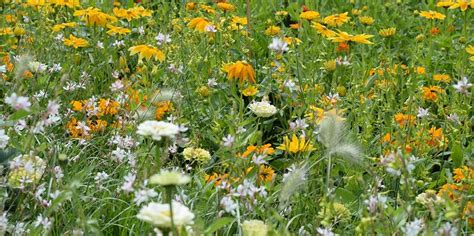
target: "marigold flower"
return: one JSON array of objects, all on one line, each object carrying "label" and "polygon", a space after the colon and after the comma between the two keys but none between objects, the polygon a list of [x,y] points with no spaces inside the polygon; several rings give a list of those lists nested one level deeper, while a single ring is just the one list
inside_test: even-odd
[{"label": "marigold flower", "polygon": [[242,83],[246,80],[250,82],[251,83],[255,83],[255,72],[253,68],[250,64],[245,61],[237,61],[235,62],[230,64],[224,65],[223,69],[227,74],[228,79],[230,80],[235,79],[239,79],[240,83]]},{"label": "marigold flower", "polygon": [[112,26],[114,25],[107,25],[107,27],[109,30],[108,29],[107,34],[112,35],[117,35],[117,34],[121,35],[125,35],[131,33],[131,30],[127,28]]},{"label": "marigold flower", "polygon": [[269,166],[264,165],[260,165],[259,170],[258,177],[259,175],[259,180],[264,182],[267,183],[273,180],[273,179],[275,175],[275,171]]},{"label": "marigold flower", "polygon": [[67,46],[70,46],[75,48],[76,49],[82,47],[88,47],[88,45],[89,45],[87,40],[80,38],[78,38],[71,34],[70,36],[69,34],[69,38],[67,38],[63,39],[63,43]]},{"label": "marigold flower", "polygon": [[298,16],[302,19],[310,20],[311,21],[319,18],[320,16],[319,12],[313,11],[307,11],[303,12]]},{"label": "marigold flower", "polygon": [[191,29],[194,29],[199,31],[201,32],[205,32],[207,27],[210,25],[212,25],[206,18],[200,17],[198,17],[193,19],[188,23],[188,27]]},{"label": "marigold flower", "polygon": [[451,80],[450,76],[446,74],[435,74],[434,76],[433,74],[433,78],[435,81],[446,82],[444,83],[449,83]]},{"label": "marigold flower", "polygon": [[255,96],[258,92],[258,88],[254,86],[248,86],[248,87],[243,90],[242,89],[242,94],[247,97],[251,96]]},{"label": "marigold flower", "polygon": [[339,32],[335,34],[337,35],[329,38],[332,42],[342,43],[340,42],[354,42],[364,44],[374,44],[367,39],[374,37],[373,36],[373,35],[362,34],[356,35],[352,35],[342,31],[339,31]]},{"label": "marigold flower", "polygon": [[139,54],[139,60],[141,60],[144,58],[149,61],[152,57],[154,60],[158,60],[162,63],[165,59],[165,54],[161,51],[155,47],[146,45],[138,45],[129,48],[130,54],[131,55]]},{"label": "marigold flower", "polygon": [[315,22],[314,21],[311,27],[315,28],[317,32],[327,38],[333,37],[336,36],[337,33],[329,29],[325,26],[319,23]]},{"label": "marigold flower", "polygon": [[265,30],[265,34],[270,36],[274,36],[280,33],[281,29],[280,27],[276,26],[270,26]]},{"label": "marigold flower", "polygon": [[396,123],[398,123],[400,127],[404,127],[406,125],[412,125],[414,124],[416,119],[415,116],[406,114],[398,113],[394,116]]},{"label": "marigold flower", "polygon": [[471,8],[474,8],[474,1],[470,0],[458,0],[452,4],[449,8],[450,9],[455,9],[460,8],[461,10],[462,11],[466,11],[470,5]]},{"label": "marigold flower", "polygon": [[290,140],[287,135],[284,137],[284,141],[283,142],[277,149],[286,151],[290,153],[298,153],[307,152],[311,151],[316,150],[310,142],[309,140],[307,141],[305,140],[305,136],[301,136],[298,138],[294,133],[290,142]]},{"label": "marigold flower", "polygon": [[53,26],[52,30],[53,32],[57,32],[65,28],[72,28],[76,27],[77,23],[75,22],[66,22],[68,23],[57,24]]},{"label": "marigold flower", "polygon": [[217,5],[218,8],[226,12],[230,11],[234,11],[235,10],[235,6],[232,4],[224,2],[219,2]]},{"label": "marigold flower", "polygon": [[361,23],[365,25],[372,25],[375,21],[372,17],[368,16],[363,16],[359,17],[360,24]]},{"label": "marigold flower", "polygon": [[444,90],[437,86],[431,86],[429,87],[422,87],[423,95],[423,99],[429,101],[437,101],[438,97],[438,94],[444,92]]},{"label": "marigold flower", "polygon": [[383,36],[384,37],[390,37],[396,34],[396,28],[392,27],[391,28],[383,29],[379,31],[379,35]]},{"label": "marigold flower", "polygon": [[420,12],[420,16],[421,16],[427,19],[433,19],[431,20],[436,19],[441,20],[445,19],[446,16],[443,14],[435,11],[431,11],[431,10],[429,11],[422,11]]},{"label": "marigold flower", "polygon": [[324,18],[323,21],[326,24],[335,27],[341,26],[342,25],[350,20],[350,17],[348,16],[348,12],[346,12],[344,13],[331,15]]},{"label": "marigold flower", "polygon": [[103,12],[99,9],[97,8],[89,7],[89,8],[81,10],[77,10],[74,12],[74,16],[80,16],[82,20],[86,22],[87,25],[92,26],[96,25],[97,26],[104,26],[109,23],[117,22],[117,18],[113,16],[107,14]]}]

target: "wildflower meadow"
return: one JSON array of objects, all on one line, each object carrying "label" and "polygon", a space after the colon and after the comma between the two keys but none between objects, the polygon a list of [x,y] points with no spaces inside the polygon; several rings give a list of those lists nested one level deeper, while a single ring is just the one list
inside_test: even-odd
[{"label": "wildflower meadow", "polygon": [[43,0],[0,0],[0,235],[190,235],[297,236],[374,235],[442,236],[474,235],[474,116],[472,88],[474,75],[474,0]]}]

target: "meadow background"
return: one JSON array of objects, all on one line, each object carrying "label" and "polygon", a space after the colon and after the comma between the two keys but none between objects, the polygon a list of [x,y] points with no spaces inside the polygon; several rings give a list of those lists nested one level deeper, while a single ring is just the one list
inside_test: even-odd
[{"label": "meadow background", "polygon": [[134,1],[0,0],[0,235],[352,235],[468,235],[474,232],[474,190],[472,82],[474,63],[474,1],[342,1],[229,0],[225,1]]}]

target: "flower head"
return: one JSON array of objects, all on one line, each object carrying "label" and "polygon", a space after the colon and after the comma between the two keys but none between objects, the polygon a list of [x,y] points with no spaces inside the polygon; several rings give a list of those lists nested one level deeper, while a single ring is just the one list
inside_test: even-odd
[{"label": "flower head", "polygon": [[142,60],[144,57],[146,60],[150,60],[152,58],[161,62],[165,61],[165,55],[163,52],[156,48],[152,46],[144,45],[138,45],[129,48],[130,54],[131,55],[139,54],[139,60]]},{"label": "flower head", "polygon": [[188,183],[192,180],[191,179],[190,177],[178,171],[174,170],[161,170],[161,172],[150,177],[149,182],[150,180],[150,184],[157,184],[163,186],[172,186],[183,185]]},{"label": "flower head", "polygon": [[[146,222],[150,223],[156,227],[165,228],[172,228],[171,211],[169,204],[163,204],[152,202],[142,208],[137,215],[137,218]],[[174,201],[172,203],[172,209],[173,221],[174,225],[179,227],[193,223],[194,215],[189,209],[189,208],[178,202]]]}]

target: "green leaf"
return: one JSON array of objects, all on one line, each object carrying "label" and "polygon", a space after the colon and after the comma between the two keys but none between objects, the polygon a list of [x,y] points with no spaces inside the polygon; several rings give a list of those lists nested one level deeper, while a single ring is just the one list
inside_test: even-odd
[{"label": "green leaf", "polygon": [[458,144],[454,144],[451,151],[451,158],[453,162],[455,167],[459,167],[463,162],[463,155],[461,146]]},{"label": "green leaf", "polygon": [[0,150],[0,164],[5,164],[11,159],[19,154],[19,152],[18,150],[13,148],[8,148],[10,149]]},{"label": "green leaf", "polygon": [[234,218],[229,217],[226,217],[218,219],[208,227],[205,231],[206,234],[211,234],[228,224],[229,224],[234,221]]},{"label": "green leaf", "polygon": [[340,199],[343,203],[349,204],[357,200],[357,199],[351,191],[341,188],[337,188],[335,192],[336,197]]},{"label": "green leaf", "polygon": [[24,110],[19,110],[17,111],[11,115],[9,119],[12,120],[18,120],[29,115],[30,113],[28,111]]}]

